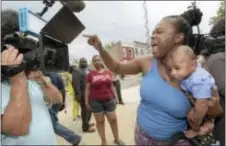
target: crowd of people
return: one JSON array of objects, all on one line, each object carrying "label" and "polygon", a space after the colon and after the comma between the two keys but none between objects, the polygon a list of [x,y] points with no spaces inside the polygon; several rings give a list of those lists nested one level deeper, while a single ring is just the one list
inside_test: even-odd
[{"label": "crowd of people", "polygon": [[[83,35],[88,39],[88,43],[96,49],[100,54],[92,57],[92,69],[89,69],[86,58],[81,58],[79,62],[79,66],[72,65],[64,77],[61,73],[52,72],[48,73],[43,73],[38,69],[22,71],[14,76],[2,81],[1,85],[2,93],[2,114],[1,139],[3,145],[57,145],[56,134],[62,137],[73,145],[78,145],[82,139],[74,130],[68,128],[59,123],[57,114],[66,107],[66,99],[67,95],[73,98],[72,109],[72,121],[75,125],[77,120],[81,118],[82,123],[81,127],[84,132],[93,132],[97,129],[101,141],[101,145],[107,145],[107,140],[105,134],[105,116],[110,125],[113,135],[115,144],[120,145],[125,145],[119,131],[116,110],[117,103],[124,104],[121,93],[119,75],[135,74],[142,73],[144,78],[141,81],[140,93],[141,99],[137,112],[137,122],[134,130],[135,145],[172,145],[179,146],[184,145],[188,146],[191,145],[189,138],[191,138],[212,133],[215,139],[219,141],[221,146],[225,146],[225,118],[224,114],[225,108],[225,53],[222,49],[202,58],[197,59],[197,54],[193,51],[191,42],[193,22],[198,21],[186,19],[200,19],[201,15],[194,14],[194,17],[186,18],[181,15],[176,15],[164,17],[156,26],[151,35],[152,43],[152,56],[147,56],[138,58],[125,62],[116,61],[103,47],[100,39],[95,35]],[[9,45],[7,49],[1,53],[1,59],[2,65],[13,65],[20,64],[23,60],[23,55],[17,49]],[[225,36],[225,20],[223,19],[214,25],[211,31],[214,37]],[[184,133],[187,138],[174,140],[174,135],[180,132]],[[93,114],[96,123],[89,123]],[[200,13],[198,11],[194,11],[193,13]]]},{"label": "crowd of people", "polygon": [[[89,68],[86,58],[81,58],[79,62],[79,67],[72,65],[68,72],[63,73],[51,72],[43,74],[40,70],[35,69],[30,71],[26,71],[19,74],[8,80],[4,80],[2,83],[2,115],[4,115],[3,122],[2,136],[3,144],[24,144],[22,145],[31,144],[50,144],[57,145],[55,134],[63,138],[71,144],[74,145],[78,145],[81,141],[82,137],[72,130],[59,123],[58,114],[66,108],[66,97],[69,96],[72,98],[72,121],[74,125],[79,118],[83,121],[81,127],[84,132],[95,132],[95,123],[90,123],[92,112],[96,122],[96,126],[102,142],[102,145],[106,145],[105,130],[105,114],[112,129],[116,144],[123,145],[124,143],[119,137],[117,118],[115,113],[116,105],[119,102],[117,93],[121,95],[121,91],[116,92],[115,86],[113,85],[112,72],[104,68],[104,66],[99,56],[93,56],[93,69],[89,69]],[[2,52],[2,65],[16,64],[20,64],[23,59],[23,54],[20,54],[13,46],[9,46],[9,49]],[[7,121],[18,117],[16,116],[22,116],[15,120],[19,125],[15,126],[13,121]],[[23,113],[14,112],[15,116],[10,112],[13,112],[11,108],[15,108]],[[23,136],[16,139],[7,135],[18,136]],[[42,137],[38,140],[33,140],[37,135]],[[44,131],[47,130],[46,134],[41,136],[42,131]],[[14,97],[13,101],[9,100]],[[124,102],[120,99],[121,104]],[[20,103],[16,103],[18,99]],[[80,108],[82,112],[78,112]],[[30,101],[32,104],[28,105]],[[38,129],[40,125],[42,128]]]}]

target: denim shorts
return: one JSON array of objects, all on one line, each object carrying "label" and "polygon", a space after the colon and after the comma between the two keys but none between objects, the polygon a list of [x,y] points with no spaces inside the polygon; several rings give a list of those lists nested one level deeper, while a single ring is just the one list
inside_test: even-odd
[{"label": "denim shorts", "polygon": [[116,102],[115,98],[112,98],[108,100],[105,100],[101,101],[103,100],[98,100],[90,99],[89,103],[93,113],[101,113],[114,112],[116,108]]}]

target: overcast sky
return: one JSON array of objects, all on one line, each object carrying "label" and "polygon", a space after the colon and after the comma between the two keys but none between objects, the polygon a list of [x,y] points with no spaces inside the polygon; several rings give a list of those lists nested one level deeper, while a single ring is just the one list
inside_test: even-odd
[{"label": "overcast sky", "polygon": [[[88,45],[86,39],[82,37],[83,33],[87,34],[97,34],[102,40],[104,44],[105,44],[111,41],[119,41],[117,40],[126,41],[131,41],[135,40],[144,42],[146,38],[145,39],[144,18],[143,1],[86,1],[86,7],[82,12],[74,14],[79,18],[86,28],[84,32],[73,41],[69,46],[70,57],[71,56],[78,58],[83,56],[89,59],[95,54],[97,53],[93,48]],[[161,18],[168,15],[176,14],[180,14],[186,10],[187,6],[191,4],[191,1],[147,1],[148,10],[149,26],[151,31]],[[220,2],[218,1],[197,1],[197,5],[201,10],[204,14],[200,26],[202,33],[208,33],[211,27],[209,24],[210,17],[215,16]],[[40,12],[43,7],[42,1],[2,1],[2,9],[12,8],[17,10],[22,7],[26,7],[34,12]],[[61,4],[57,3],[44,15],[45,20],[49,20],[61,6]]]}]

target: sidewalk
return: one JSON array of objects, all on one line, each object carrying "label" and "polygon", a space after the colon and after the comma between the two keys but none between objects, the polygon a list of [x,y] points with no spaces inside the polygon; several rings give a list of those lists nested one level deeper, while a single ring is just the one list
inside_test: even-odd
[{"label": "sidewalk", "polygon": [[[134,128],[136,121],[136,113],[137,107],[139,103],[140,98],[139,97],[139,86],[135,86],[128,89],[123,90],[122,93],[123,99],[125,103],[125,105],[118,105],[116,110],[118,118],[119,129],[119,133],[122,140],[128,145],[134,145]],[[81,120],[77,120],[79,121],[74,125],[72,123],[72,114],[71,110],[72,106],[71,102],[72,100],[71,98],[67,98],[67,113],[61,112],[59,115],[60,123],[64,125],[70,129],[72,129],[78,134],[82,136],[82,141],[79,145],[100,145],[100,139],[98,135],[97,131],[93,133],[83,133],[81,129]],[[114,145],[113,142],[113,136],[109,125],[106,119],[106,136],[108,143],[108,145]],[[70,144],[60,137],[58,137],[58,144],[61,145],[70,145]],[[94,121],[93,117],[91,121]]]}]

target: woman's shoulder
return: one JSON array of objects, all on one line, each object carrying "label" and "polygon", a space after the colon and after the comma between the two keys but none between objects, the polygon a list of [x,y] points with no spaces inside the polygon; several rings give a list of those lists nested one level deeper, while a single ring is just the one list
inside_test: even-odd
[{"label": "woman's shoulder", "polygon": [[148,65],[146,64],[150,65],[153,61],[154,60],[153,56],[141,56],[143,57],[139,57],[135,58],[137,63],[141,65]]},{"label": "woman's shoulder", "polygon": [[154,56],[149,55],[147,56],[143,56],[135,58],[137,61],[142,63],[143,62],[152,62],[154,58],[152,57]]},{"label": "woman's shoulder", "polygon": [[140,65],[142,68],[143,73],[145,73],[149,71],[150,70],[150,66],[152,65],[154,58],[154,57],[150,55],[151,56],[145,56],[137,58],[137,63],[140,64]]}]

